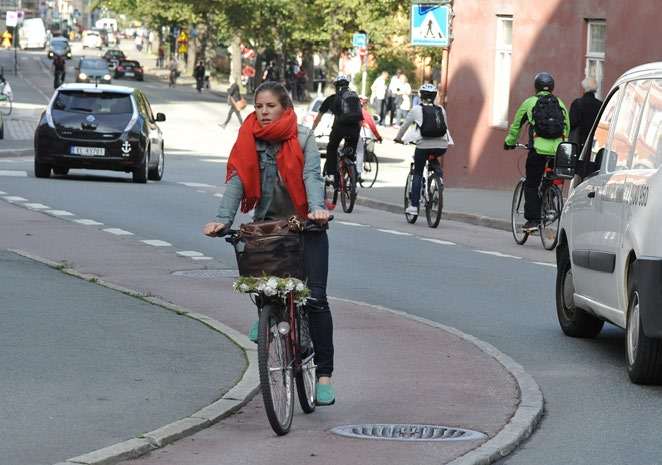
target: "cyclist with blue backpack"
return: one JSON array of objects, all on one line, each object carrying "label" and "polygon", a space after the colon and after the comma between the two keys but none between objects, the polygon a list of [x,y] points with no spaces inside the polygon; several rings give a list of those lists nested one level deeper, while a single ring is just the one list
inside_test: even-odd
[{"label": "cyclist with blue backpack", "polygon": [[[412,107],[394,139],[394,143],[416,143],[416,148],[414,154],[414,173],[412,183],[411,204],[406,207],[405,212],[412,215],[418,215],[422,177],[427,160],[433,155],[436,159],[435,170],[443,184],[443,172],[440,159],[446,152],[449,145],[453,145],[453,140],[448,130],[446,113],[444,107],[433,104],[438,92],[436,88],[432,83],[425,83],[419,89],[420,103]],[[405,134],[412,123],[416,124],[415,129]]]},{"label": "cyclist with blue backpack", "polygon": [[355,153],[359,141],[363,118],[362,106],[358,94],[349,89],[350,82],[348,77],[339,74],[334,81],[336,92],[325,99],[320,107],[312,126],[313,132],[326,112],[331,112],[335,115],[327,146],[326,159],[326,174],[334,177],[334,185],[337,186],[337,151],[343,139],[347,139],[347,143]]},{"label": "cyclist with blue backpack", "polygon": [[524,187],[525,202],[524,215],[527,221],[522,228],[524,232],[532,232],[538,229],[540,218],[541,201],[539,195],[539,187],[549,158],[555,156],[558,144],[568,138],[570,128],[569,115],[565,105],[561,100],[552,94],[554,87],[554,80],[551,74],[542,71],[535,76],[534,83],[536,94],[526,99],[521,105],[516,113],[508,134],[504,142],[504,150],[511,150],[515,148],[525,122],[529,122],[529,136],[527,145],[530,149],[526,161],[526,181]]}]

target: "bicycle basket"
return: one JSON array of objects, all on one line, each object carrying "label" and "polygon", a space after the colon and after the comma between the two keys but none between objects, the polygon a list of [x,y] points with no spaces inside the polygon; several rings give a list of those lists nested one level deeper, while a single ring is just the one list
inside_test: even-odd
[{"label": "bicycle basket", "polygon": [[245,235],[236,239],[233,243],[240,277],[261,277],[265,275],[283,277],[301,278],[302,236],[299,234],[274,234],[272,235],[259,235],[253,236]]}]

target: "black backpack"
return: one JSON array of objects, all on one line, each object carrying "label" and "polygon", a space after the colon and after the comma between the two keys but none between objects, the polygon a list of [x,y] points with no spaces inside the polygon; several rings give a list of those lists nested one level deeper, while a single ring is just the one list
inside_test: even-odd
[{"label": "black backpack", "polygon": [[335,118],[336,121],[342,124],[359,122],[363,120],[363,116],[361,103],[357,93],[346,87],[345,86],[336,97],[336,112],[334,112]]},{"label": "black backpack", "polygon": [[443,137],[447,131],[447,127],[443,115],[441,107],[434,105],[421,105],[423,116],[423,121],[420,130],[421,136],[425,137],[434,138]]},{"label": "black backpack", "polygon": [[61,71],[64,69],[65,65],[65,59],[61,56],[57,55],[54,59],[54,66],[56,70]]},{"label": "black backpack", "polygon": [[562,137],[564,133],[565,123],[565,118],[563,110],[560,105],[559,100],[553,95],[549,94],[538,97],[537,101],[533,108],[532,112],[534,129],[537,135],[546,139],[556,139]]}]

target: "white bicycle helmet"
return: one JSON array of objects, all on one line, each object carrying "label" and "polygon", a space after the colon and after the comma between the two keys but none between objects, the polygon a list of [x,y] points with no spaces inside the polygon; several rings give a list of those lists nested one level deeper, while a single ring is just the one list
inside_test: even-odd
[{"label": "white bicycle helmet", "polygon": [[348,77],[343,75],[338,75],[334,80],[334,84],[336,87],[347,86],[351,83]]},{"label": "white bicycle helmet", "polygon": [[433,101],[436,97],[437,93],[437,89],[433,84],[429,83],[424,83],[419,89],[419,95],[422,100]]}]

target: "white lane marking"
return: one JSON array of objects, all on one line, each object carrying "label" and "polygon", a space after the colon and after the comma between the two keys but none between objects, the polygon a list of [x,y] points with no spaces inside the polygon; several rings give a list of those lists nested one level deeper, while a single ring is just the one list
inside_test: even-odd
[{"label": "white lane marking", "polygon": [[4,199],[11,202],[28,202],[26,201],[29,200],[19,196],[5,196]]},{"label": "white lane marking", "polygon": [[46,212],[52,215],[57,216],[75,216],[74,213],[62,210],[47,210]]},{"label": "white lane marking", "polygon": [[538,262],[531,262],[534,264],[546,266],[556,268],[556,264],[552,263]]},{"label": "white lane marking", "polygon": [[177,182],[177,184],[180,184],[189,187],[201,187],[212,188],[216,188],[217,186],[207,184],[203,183],[187,182]]},{"label": "white lane marking", "polygon": [[201,159],[200,161],[206,162],[217,163],[226,163],[229,157],[230,156],[228,156],[217,159]]},{"label": "white lane marking", "polygon": [[105,231],[115,235],[133,235],[133,233],[119,228],[108,228],[106,229],[103,230]]},{"label": "white lane marking", "polygon": [[216,197],[222,198],[223,196],[223,194],[219,193],[214,194],[215,198]]},{"label": "white lane marking", "polygon": [[104,224],[102,223],[94,220],[88,219],[77,219],[72,221],[74,221],[74,222],[85,225],[92,226],[99,226]]},{"label": "white lane marking", "polygon": [[500,252],[484,250],[480,250],[476,249],[475,251],[479,253],[505,258],[521,259],[522,257],[506,254],[504,254]]},{"label": "white lane marking", "polygon": [[399,235],[409,236],[413,236],[413,234],[399,231],[383,229],[377,229],[378,231],[390,234]]},{"label": "white lane marking", "polygon": [[420,238],[421,240],[426,241],[432,242],[437,244],[446,245],[453,245],[453,246],[457,245],[457,244],[453,242],[436,239],[426,238]]},{"label": "white lane marking", "polygon": [[6,195],[7,193],[3,191],[0,191],[0,195]]},{"label": "white lane marking", "polygon": [[179,255],[191,258],[198,257],[204,257],[204,254],[201,253],[196,251],[177,251],[179,252],[175,252]]},{"label": "white lane marking", "polygon": [[0,176],[15,177],[27,177],[28,175],[26,171],[6,170],[0,170]]},{"label": "white lane marking", "polygon": [[52,208],[48,206],[40,203],[25,203],[24,206],[28,208],[37,210],[42,209],[48,209]]},{"label": "white lane marking", "polygon": [[364,227],[368,227],[371,225],[357,223],[344,221],[337,221],[337,223],[352,226]]},{"label": "white lane marking", "polygon": [[144,244],[151,245],[157,247],[168,247],[173,245],[169,243],[164,241],[158,240],[142,240],[141,242],[146,243]]},{"label": "white lane marking", "polygon": [[192,258],[194,260],[212,260],[212,257],[203,256],[201,257],[189,257]]}]

